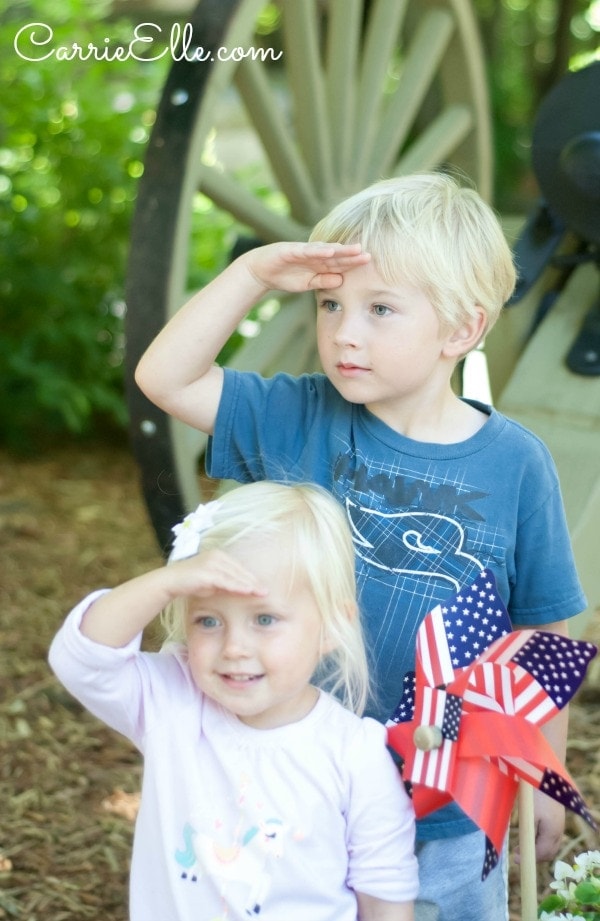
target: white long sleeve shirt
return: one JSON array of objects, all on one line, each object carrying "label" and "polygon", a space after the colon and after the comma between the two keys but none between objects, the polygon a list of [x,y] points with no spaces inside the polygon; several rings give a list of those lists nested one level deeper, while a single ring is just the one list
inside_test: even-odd
[{"label": "white long sleeve shirt", "polygon": [[51,644],[50,665],[68,690],[101,720],[130,739],[145,757],[141,804],[135,830],[130,882],[130,921],[244,921],[253,916],[265,921],[357,921],[356,890],[389,901],[409,901],[417,897],[418,884],[412,807],[386,747],[384,726],[371,719],[359,719],[323,692],[312,712],[301,721],[268,731],[251,728],[201,694],[191,677],[184,647],[172,647],[160,653],[140,652],[140,638],[118,650],[92,642],[82,634],[78,625],[94,594],[75,607]]}]

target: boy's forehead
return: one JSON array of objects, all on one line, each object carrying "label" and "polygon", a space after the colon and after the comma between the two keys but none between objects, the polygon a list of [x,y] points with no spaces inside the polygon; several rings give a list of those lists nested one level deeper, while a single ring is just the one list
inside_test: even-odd
[{"label": "boy's forehead", "polygon": [[354,267],[344,273],[342,285],[336,287],[319,289],[318,294],[326,294],[334,298],[336,293],[349,288],[359,288],[366,293],[375,298],[398,297],[408,292],[412,293],[420,289],[415,279],[408,277],[399,271],[392,277],[383,273],[377,264],[372,260],[367,264]]}]

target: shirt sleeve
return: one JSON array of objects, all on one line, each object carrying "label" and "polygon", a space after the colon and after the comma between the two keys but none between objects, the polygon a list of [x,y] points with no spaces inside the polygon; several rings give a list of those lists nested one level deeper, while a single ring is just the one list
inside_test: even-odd
[{"label": "shirt sleeve", "polygon": [[587,602],[578,577],[557,472],[549,453],[545,450],[535,467],[529,471],[528,482],[524,484],[525,512],[517,527],[517,541],[515,549],[514,568],[516,579],[511,591],[509,610],[512,622],[521,626],[538,626],[572,617],[584,610]]},{"label": "shirt sleeve", "polygon": [[70,613],[54,638],[49,651],[49,664],[57,677],[69,692],[95,716],[112,728],[124,735],[140,749],[145,730],[142,679],[138,665],[141,635],[135,638],[125,647],[113,648],[92,641],[81,632],[80,625],[87,610],[105,591],[97,591],[84,598]]},{"label": "shirt sleeve", "polygon": [[369,718],[364,718],[360,730],[354,737],[349,753],[352,786],[347,826],[349,865],[348,883],[354,891],[393,902],[410,901],[416,899],[418,892],[418,865],[414,850],[415,829],[414,812],[399,773],[386,746],[386,731],[383,725]]},{"label": "shirt sleeve", "polygon": [[252,372],[238,372],[226,367],[222,394],[213,435],[209,440],[207,454],[207,470],[210,476],[232,479],[243,483],[266,479],[281,481],[303,480],[306,467],[306,452],[311,449],[310,433],[315,430],[324,411],[325,378],[321,375],[303,375],[298,378],[282,373],[266,379]]}]

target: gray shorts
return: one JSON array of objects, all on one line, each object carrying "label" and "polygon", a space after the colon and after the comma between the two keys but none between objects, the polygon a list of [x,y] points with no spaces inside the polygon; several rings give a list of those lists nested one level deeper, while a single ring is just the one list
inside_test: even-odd
[{"label": "gray shorts", "polygon": [[419,899],[432,902],[440,907],[439,921],[508,921],[507,847],[503,848],[499,863],[488,875],[485,881],[481,881],[481,876],[485,850],[485,837],[483,832],[477,831],[462,836],[418,842],[416,848],[419,865],[420,884]]}]

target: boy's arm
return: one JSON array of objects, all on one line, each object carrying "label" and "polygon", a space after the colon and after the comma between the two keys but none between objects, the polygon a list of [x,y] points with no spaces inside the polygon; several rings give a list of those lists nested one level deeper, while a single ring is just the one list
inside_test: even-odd
[{"label": "boy's arm", "polygon": [[372,896],[357,892],[358,916],[358,921],[414,921],[414,905],[413,901],[400,903],[385,901]]},{"label": "boy's arm", "polygon": [[223,372],[214,363],[220,351],[241,321],[255,304],[270,290],[297,292],[341,285],[343,271],[368,262],[369,256],[361,251],[360,245],[313,243],[277,243],[257,248],[239,257],[208,285],[189,300],[174,316],[151,344],[141,359],[136,370],[136,382],[149,399],[168,413],[208,434],[212,434],[222,390]]}]

